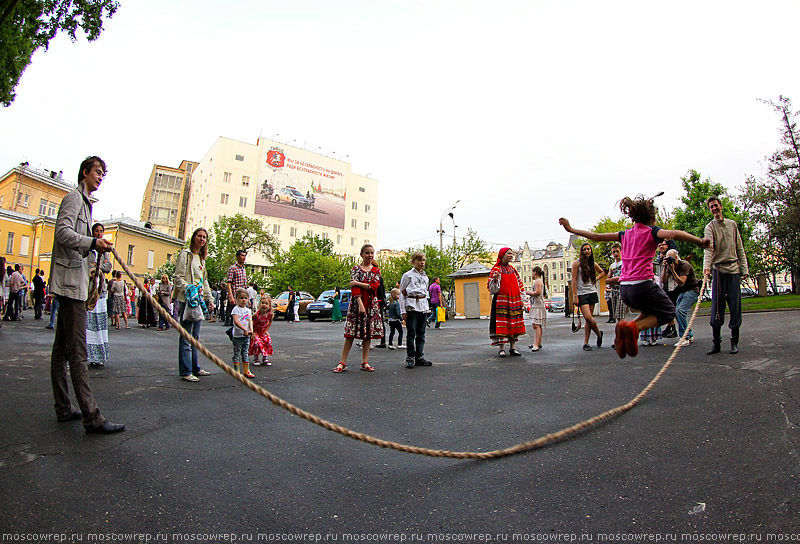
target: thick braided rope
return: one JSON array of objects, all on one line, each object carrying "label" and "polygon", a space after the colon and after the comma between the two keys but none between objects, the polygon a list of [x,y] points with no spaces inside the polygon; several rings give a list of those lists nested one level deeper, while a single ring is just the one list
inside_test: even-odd
[{"label": "thick braided rope", "polygon": [[[678,344],[668,359],[657,374],[642,391],[627,403],[614,408],[559,431],[542,436],[534,440],[503,449],[485,452],[456,451],[438,450],[408,445],[381,439],[340,426],[299,408],[285,401],[247,378],[222,361],[189,333],[158,303],[133,274],[117,253],[116,248],[112,248],[113,254],[126,273],[133,281],[139,290],[174,328],[182,336],[222,370],[248,388],[280,407],[295,415],[324,428],[350,438],[381,447],[408,453],[436,457],[463,459],[491,459],[504,457],[541,448],[561,442],[612,419],[632,409],[649,393],[671,365],[681,348]],[[696,317],[699,307],[699,302],[695,308],[686,330],[681,340],[685,339]],[[707,280],[705,276],[701,290],[701,294],[706,289]]]}]

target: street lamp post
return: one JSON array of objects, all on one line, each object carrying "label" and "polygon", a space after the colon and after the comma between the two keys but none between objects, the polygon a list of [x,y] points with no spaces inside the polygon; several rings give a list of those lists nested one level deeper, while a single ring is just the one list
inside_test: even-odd
[{"label": "street lamp post", "polygon": [[443,251],[443,236],[444,232],[443,227],[443,221],[446,216],[448,216],[453,220],[454,226],[454,245],[455,243],[455,224],[454,217],[452,212],[456,207],[457,204],[460,203],[460,198],[451,206],[443,212],[440,218],[440,222],[439,229],[437,232],[439,234],[440,242],[440,252]]}]

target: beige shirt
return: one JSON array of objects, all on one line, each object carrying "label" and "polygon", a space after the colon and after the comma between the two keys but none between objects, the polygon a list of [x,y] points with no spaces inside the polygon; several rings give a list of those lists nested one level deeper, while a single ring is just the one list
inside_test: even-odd
[{"label": "beige shirt", "polygon": [[744,276],[749,275],[749,270],[741,236],[738,231],[737,222],[724,218],[720,221],[714,219],[705,226],[704,236],[712,240],[711,246],[704,251],[703,270],[715,268],[720,272],[728,274],[740,274]]},{"label": "beige shirt", "polygon": [[203,289],[202,296],[207,302],[211,302],[211,290],[208,283],[205,266],[205,261],[198,256],[191,253],[189,249],[183,249],[177,258],[175,271],[173,275],[174,285],[177,292],[177,300],[185,302],[185,294],[186,286],[190,283],[197,283],[201,280]]}]

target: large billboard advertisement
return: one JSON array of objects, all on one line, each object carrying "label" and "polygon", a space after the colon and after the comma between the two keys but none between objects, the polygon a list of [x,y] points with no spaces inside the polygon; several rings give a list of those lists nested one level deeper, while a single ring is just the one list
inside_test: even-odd
[{"label": "large billboard advertisement", "polygon": [[345,225],[345,209],[346,187],[348,164],[343,162],[306,151],[268,141],[259,139],[260,152],[259,179],[254,210],[256,214],[305,222],[342,229]]}]

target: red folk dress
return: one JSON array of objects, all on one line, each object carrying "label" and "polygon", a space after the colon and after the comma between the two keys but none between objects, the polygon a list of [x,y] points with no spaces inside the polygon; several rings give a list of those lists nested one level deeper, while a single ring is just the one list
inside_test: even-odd
[{"label": "red folk dress", "polygon": [[254,356],[260,355],[265,356],[273,355],[273,348],[270,336],[268,330],[273,320],[273,314],[271,311],[265,316],[257,312],[252,317],[253,332],[248,353]]},{"label": "red folk dress", "polygon": [[519,336],[525,334],[525,328],[523,314],[523,302],[522,295],[525,289],[516,269],[511,265],[496,265],[490,271],[489,282],[498,275],[500,276],[500,290],[492,299],[490,323],[490,338],[494,341],[504,341],[515,340]]},{"label": "red folk dress", "polygon": [[[351,269],[351,280],[371,285],[370,289],[358,288],[354,287],[345,322],[344,337],[359,339],[379,339],[384,337],[383,321],[380,310],[380,302],[375,295],[380,283],[380,271],[378,267],[373,265],[369,272],[364,271],[361,266],[357,265]],[[366,312],[365,316],[359,316],[359,306],[356,297],[361,296]]]}]

